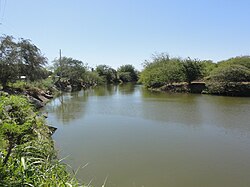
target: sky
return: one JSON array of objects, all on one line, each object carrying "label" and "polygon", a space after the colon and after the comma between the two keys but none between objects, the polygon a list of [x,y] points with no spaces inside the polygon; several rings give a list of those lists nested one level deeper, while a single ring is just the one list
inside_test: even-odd
[{"label": "sky", "polygon": [[153,54],[160,53],[168,53],[171,57],[194,58],[202,60],[212,60],[215,62],[237,56],[244,55],[250,55],[250,15],[249,10],[250,4],[250,0],[34,0],[0,0],[0,35],[11,35],[17,38],[30,39],[41,51],[51,64],[54,59],[59,57],[59,50],[62,49],[62,56],[71,57],[75,59],[80,60],[92,67],[102,64],[108,65],[114,68],[127,64],[133,64],[139,71],[143,68],[142,63],[146,60],[150,60]]}]

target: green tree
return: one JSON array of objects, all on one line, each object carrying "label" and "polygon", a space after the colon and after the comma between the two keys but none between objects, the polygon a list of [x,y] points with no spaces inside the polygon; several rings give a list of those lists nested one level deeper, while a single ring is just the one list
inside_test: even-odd
[{"label": "green tree", "polygon": [[87,70],[87,68],[82,61],[67,57],[62,57],[60,63],[59,59],[54,60],[54,70],[56,74],[62,78],[72,81],[82,81]]},{"label": "green tree", "polygon": [[47,59],[42,55],[40,50],[36,45],[32,44],[30,40],[25,39],[21,39],[17,44],[17,45],[19,49],[19,57],[20,63],[19,61],[21,72],[19,72],[23,75],[26,75],[27,79],[31,81],[33,81],[41,79],[46,77],[46,70],[44,67],[47,63]]},{"label": "green tree", "polygon": [[123,65],[119,67],[117,71],[119,79],[123,82],[136,82],[138,79],[138,71],[136,71],[133,65],[132,65],[126,64],[128,65]]},{"label": "green tree", "polygon": [[17,44],[13,41],[14,38],[10,36],[2,36],[4,37],[0,37],[0,82],[4,90],[7,86],[7,83],[11,81],[15,81],[17,79],[18,73],[17,73],[19,69],[18,66],[19,61],[18,60],[18,48]]},{"label": "green tree", "polygon": [[200,78],[201,78],[202,74],[202,66],[200,61],[195,59],[195,60],[190,59],[192,58],[188,58],[183,61],[183,69],[185,77],[185,79],[188,83],[190,85],[192,81],[196,80]]},{"label": "green tree", "polygon": [[47,72],[44,66],[47,62],[46,58],[42,55],[38,47],[31,43],[30,40],[20,39],[17,43],[12,36],[2,36],[0,39],[0,82],[5,90],[8,82],[13,82],[20,78],[21,75],[25,75],[28,79],[32,81],[44,78],[47,76]]},{"label": "green tree", "polygon": [[99,75],[96,71],[87,71],[85,74],[84,80],[86,80],[84,81],[91,85],[97,85],[104,84],[105,80],[100,76]]},{"label": "green tree", "polygon": [[109,83],[113,83],[117,82],[117,74],[116,70],[110,67],[111,66],[103,65],[98,65],[96,68],[96,73],[97,71],[98,75],[102,77],[105,82],[109,84]]}]

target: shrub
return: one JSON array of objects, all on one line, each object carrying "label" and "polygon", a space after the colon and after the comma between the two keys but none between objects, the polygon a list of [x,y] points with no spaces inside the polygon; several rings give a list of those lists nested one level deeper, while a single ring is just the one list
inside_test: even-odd
[{"label": "shrub", "polygon": [[210,78],[212,81],[225,82],[246,82],[250,81],[250,69],[246,67],[241,65],[237,65],[233,64],[234,65],[226,65],[220,66],[213,71],[210,76]]},{"label": "shrub", "polygon": [[141,72],[139,82],[143,83],[146,87],[153,88],[161,87],[162,86],[167,84],[171,84],[175,82],[180,82],[184,80],[185,76],[183,71],[183,67],[181,61],[181,59],[177,58],[169,58],[169,56],[159,55],[161,56],[155,57],[154,57],[152,62],[147,62],[146,61],[144,70]]}]

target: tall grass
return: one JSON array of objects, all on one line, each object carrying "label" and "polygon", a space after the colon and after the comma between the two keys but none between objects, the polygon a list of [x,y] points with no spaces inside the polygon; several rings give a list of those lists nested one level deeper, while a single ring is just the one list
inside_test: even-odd
[{"label": "tall grass", "polygon": [[[67,165],[63,164],[57,157],[50,131],[47,125],[45,125],[45,120],[33,111],[31,106],[20,96],[1,96],[0,101],[0,137],[1,141],[0,144],[0,186],[11,186],[15,187],[28,186],[40,186],[44,187],[55,186],[69,187],[74,186],[81,186],[78,182],[75,176],[68,172]],[[28,125],[30,130],[28,131],[18,127]],[[10,149],[10,144],[11,146],[11,152]]]}]

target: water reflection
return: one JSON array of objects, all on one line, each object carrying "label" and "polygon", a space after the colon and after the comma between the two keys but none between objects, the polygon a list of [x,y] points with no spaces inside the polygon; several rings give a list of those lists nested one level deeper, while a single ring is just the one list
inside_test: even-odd
[{"label": "water reflection", "polygon": [[64,124],[68,124],[73,120],[81,118],[84,115],[86,108],[87,101],[89,93],[88,91],[80,91],[82,92],[78,92],[66,93],[58,97],[50,102],[46,107],[46,111],[48,111],[48,113],[54,113],[57,119],[58,120],[62,122]]},{"label": "water reflection", "polygon": [[238,130],[250,132],[250,116],[246,114],[250,112],[250,99],[248,98],[233,97],[213,96],[209,95],[189,94],[169,93],[151,92],[142,88],[142,97],[144,101],[142,109],[145,118],[156,120],[160,120],[172,123],[179,123],[192,126],[209,125],[217,126],[217,127],[234,130]]},{"label": "water reflection", "polygon": [[240,129],[243,131],[250,131],[249,115],[245,115],[250,111],[250,98],[237,98],[216,96],[191,94],[172,93],[152,92],[145,89],[141,85],[127,84],[122,85],[111,85],[103,86],[79,92],[69,93],[60,96],[47,105],[47,109],[49,113],[55,113],[56,117],[64,123],[67,124],[72,120],[83,118],[84,115],[88,114],[122,116],[147,119],[157,121],[168,124],[179,124],[197,127],[204,125],[212,125],[229,129]]},{"label": "water reflection", "polygon": [[201,112],[199,102],[201,96],[189,94],[168,93],[152,92],[142,89],[142,93],[143,103],[142,109],[144,118],[147,118],[153,120],[161,120],[162,122],[176,124],[184,124],[195,127],[202,124]]},{"label": "water reflection", "polygon": [[72,155],[68,163],[76,170],[82,163],[89,163],[88,167],[78,172],[78,177],[88,182],[94,177],[93,186],[101,186],[107,175],[109,176],[107,185],[123,187],[135,186],[180,187],[192,187],[196,186],[217,187],[225,186],[229,187],[242,186],[249,186],[250,182],[249,174],[250,170],[250,136],[249,124],[250,118],[250,98],[241,98],[221,97],[206,95],[180,94],[171,94],[155,92],[150,92],[137,85],[118,85],[114,86],[100,87],[76,93],[66,94],[62,97],[54,100],[46,106],[49,115],[48,120],[60,129],[52,136],[60,147],[62,157]]},{"label": "water reflection", "polygon": [[92,91],[92,95],[97,96],[110,96],[114,95],[117,91],[117,86],[115,85],[108,85],[104,86],[99,86],[93,89],[91,89]]},{"label": "water reflection", "polygon": [[125,84],[121,84],[118,86],[118,90],[119,94],[126,95],[130,95],[134,94],[136,86],[134,86],[136,85],[132,83],[129,83]]}]

